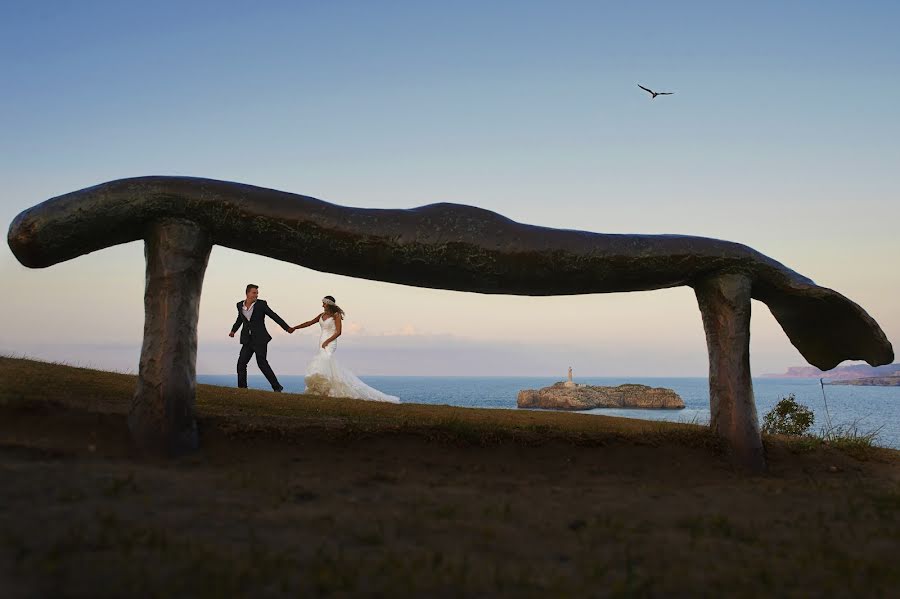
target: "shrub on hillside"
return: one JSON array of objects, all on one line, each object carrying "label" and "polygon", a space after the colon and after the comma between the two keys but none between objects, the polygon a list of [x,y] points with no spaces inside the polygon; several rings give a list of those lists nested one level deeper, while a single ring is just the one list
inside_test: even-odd
[{"label": "shrub on hillside", "polygon": [[782,398],[764,417],[762,432],[770,434],[803,435],[809,430],[814,421],[814,414],[810,409],[796,401],[794,393]]}]

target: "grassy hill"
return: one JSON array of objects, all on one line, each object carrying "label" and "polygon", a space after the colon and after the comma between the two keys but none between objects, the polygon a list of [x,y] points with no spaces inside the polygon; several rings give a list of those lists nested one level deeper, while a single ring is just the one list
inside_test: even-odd
[{"label": "grassy hill", "polygon": [[307,596],[360,593],[427,596],[492,595],[539,596],[685,594],[886,594],[900,583],[895,561],[900,528],[900,452],[878,448],[848,451],[815,441],[766,437],[769,474],[752,478],[732,469],[717,439],[703,426],[559,413],[384,404],[198,385],[197,412],[203,449],[176,461],[151,460],[133,454],[125,422],[135,376],[0,357],[0,584],[5,596]]}]

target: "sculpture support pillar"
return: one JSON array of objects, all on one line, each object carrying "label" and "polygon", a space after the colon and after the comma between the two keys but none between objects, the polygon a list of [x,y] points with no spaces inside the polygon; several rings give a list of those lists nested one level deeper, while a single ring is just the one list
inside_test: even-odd
[{"label": "sculpture support pillar", "polygon": [[726,440],[737,463],[751,471],[762,472],[766,467],[753,392],[749,358],[751,303],[751,280],[743,274],[724,274],[704,280],[694,287],[700,309],[708,347],[711,426],[714,432]]},{"label": "sculpture support pillar", "polygon": [[144,301],[145,305],[145,322],[137,388],[127,421],[133,438],[140,450],[151,454],[173,456],[197,449],[199,442],[194,412],[196,377],[197,329],[202,284],[212,245],[209,234],[197,224],[187,220],[169,219],[151,223],[145,235],[146,281]]}]

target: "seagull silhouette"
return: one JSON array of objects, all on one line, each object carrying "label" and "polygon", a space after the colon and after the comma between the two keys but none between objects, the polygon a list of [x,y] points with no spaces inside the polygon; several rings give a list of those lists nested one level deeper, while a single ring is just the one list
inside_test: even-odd
[{"label": "seagull silhouette", "polygon": [[675,92],[655,92],[639,84],[638,83],[638,87],[652,94],[651,99],[655,99],[658,95],[671,95]]}]

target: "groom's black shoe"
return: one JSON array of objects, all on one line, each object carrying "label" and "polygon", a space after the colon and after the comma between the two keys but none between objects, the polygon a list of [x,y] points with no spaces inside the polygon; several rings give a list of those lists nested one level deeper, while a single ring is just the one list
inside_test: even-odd
[{"label": "groom's black shoe", "polygon": [[277,386],[279,387],[274,387],[273,390],[275,392],[282,392],[283,390],[283,386]]}]

